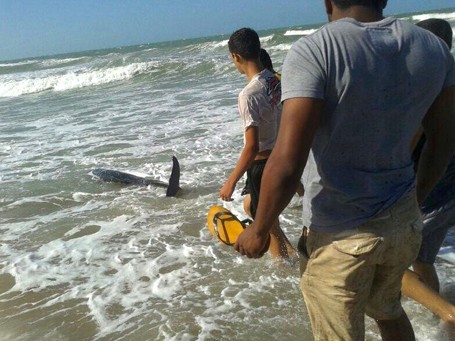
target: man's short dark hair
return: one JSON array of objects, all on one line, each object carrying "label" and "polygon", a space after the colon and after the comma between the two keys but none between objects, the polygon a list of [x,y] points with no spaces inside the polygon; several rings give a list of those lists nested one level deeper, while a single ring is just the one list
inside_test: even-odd
[{"label": "man's short dark hair", "polygon": [[260,42],[258,34],[253,29],[249,28],[241,28],[233,33],[228,41],[228,45],[230,53],[238,54],[244,58],[248,60],[255,60],[259,58],[260,52]]},{"label": "man's short dark hair", "polygon": [[446,20],[435,18],[431,18],[418,22],[416,25],[425,29],[431,32],[446,42],[450,50],[452,47],[453,32],[450,24]]},{"label": "man's short dark hair", "polygon": [[387,4],[387,0],[332,0],[335,5],[341,9],[345,9],[355,5],[359,6],[363,6],[374,7],[380,10],[384,9],[385,8]]}]

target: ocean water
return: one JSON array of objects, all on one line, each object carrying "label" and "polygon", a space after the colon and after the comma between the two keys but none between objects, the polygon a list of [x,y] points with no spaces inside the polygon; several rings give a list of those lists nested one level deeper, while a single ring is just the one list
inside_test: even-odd
[{"label": "ocean water", "polygon": [[[299,287],[299,266],[279,266],[268,255],[258,260],[246,259],[215,240],[206,227],[206,214],[210,205],[221,204],[216,194],[235,164],[243,143],[241,123],[237,111],[237,96],[247,80],[234,69],[227,51],[227,36],[206,38],[77,53],[0,63],[0,340],[311,340],[311,329]],[[167,198],[162,188],[127,186],[101,182],[91,175],[91,170],[102,167],[145,174],[166,182],[170,174],[172,154],[180,160],[182,192],[175,198]],[[287,51],[300,36],[313,32],[317,25],[260,31],[262,44],[270,53],[276,69],[280,70]],[[444,340],[444,328],[438,319],[417,303],[404,299],[404,306],[414,326],[418,340]],[[282,227],[293,244],[297,244],[301,223],[301,204],[296,196],[281,217]],[[437,267],[445,294],[455,300],[454,265],[438,258]],[[455,10],[405,16],[406,20],[418,21],[430,17],[443,17],[455,27]],[[234,194],[235,201],[223,204],[243,218],[240,181]],[[367,318],[367,340],[379,340],[379,334],[372,321]]]}]

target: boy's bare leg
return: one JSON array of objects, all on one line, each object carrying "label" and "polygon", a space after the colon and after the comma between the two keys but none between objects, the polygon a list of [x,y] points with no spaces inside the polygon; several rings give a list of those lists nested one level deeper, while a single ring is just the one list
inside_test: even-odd
[{"label": "boy's bare leg", "polygon": [[282,230],[279,225],[279,221],[277,220],[273,222],[274,226],[270,232],[271,238],[269,249],[271,256],[277,258],[281,258],[292,263],[298,260],[298,255],[296,250],[291,244],[285,234]]},{"label": "boy's bare leg", "polygon": [[[269,249],[271,256],[275,258],[283,258],[281,259],[294,263],[298,258],[297,252],[288,239],[282,230],[279,225],[279,220],[275,221],[270,234],[271,238]],[[251,217],[251,209],[250,211],[251,198],[250,194],[247,194],[244,199],[243,206],[245,211],[247,215]]]},{"label": "boy's bare leg", "polygon": [[243,203],[243,207],[245,212],[248,216],[252,218],[251,209],[250,210],[251,200],[251,196],[250,194],[246,194]]},{"label": "boy's bare leg", "polygon": [[446,300],[436,291],[425,283],[419,275],[413,271],[407,270],[404,275],[402,281],[402,293],[406,296],[421,304],[445,321],[455,326],[455,306]]}]

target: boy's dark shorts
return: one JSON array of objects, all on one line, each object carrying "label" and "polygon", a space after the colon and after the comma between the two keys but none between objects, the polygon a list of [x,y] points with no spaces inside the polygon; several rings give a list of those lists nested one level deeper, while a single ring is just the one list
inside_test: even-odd
[{"label": "boy's dark shorts", "polygon": [[262,176],[267,160],[266,158],[262,160],[255,160],[252,165],[247,171],[247,178],[245,186],[242,191],[242,195],[250,194],[251,198],[250,210],[251,210],[252,217],[254,220],[256,212],[259,199],[259,195],[261,183]]}]

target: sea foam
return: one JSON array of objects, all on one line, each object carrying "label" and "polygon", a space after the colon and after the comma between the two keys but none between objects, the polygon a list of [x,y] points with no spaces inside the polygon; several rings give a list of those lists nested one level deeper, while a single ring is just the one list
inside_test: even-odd
[{"label": "sea foam", "polygon": [[448,13],[430,13],[415,15],[411,16],[411,19],[415,21],[420,21],[428,19],[433,18],[443,19],[449,21],[454,21],[455,19],[455,12],[452,12]]},{"label": "sea foam", "polygon": [[50,72],[49,73],[39,77],[32,75],[28,78],[17,80],[13,79],[3,80],[0,77],[0,97],[16,97],[21,95],[35,93],[49,90],[62,91],[96,85],[102,85],[117,81],[123,81],[128,80],[138,75],[152,72],[158,65],[156,62],[144,62],[142,63],[133,63],[128,65],[95,70],[83,70],[69,71],[63,74],[59,73],[55,74]]},{"label": "sea foam", "polygon": [[289,30],[284,33],[285,36],[304,36],[309,35],[317,31],[317,29],[309,29],[305,30]]}]

